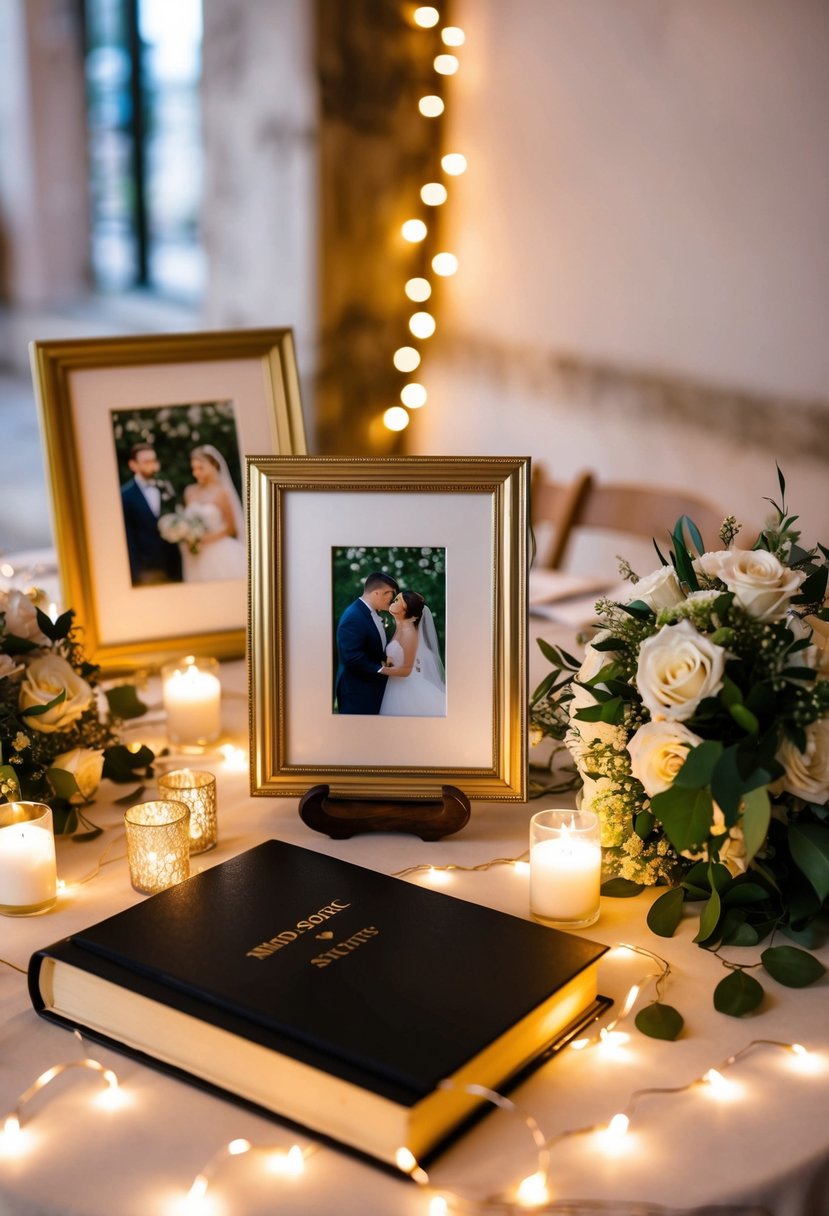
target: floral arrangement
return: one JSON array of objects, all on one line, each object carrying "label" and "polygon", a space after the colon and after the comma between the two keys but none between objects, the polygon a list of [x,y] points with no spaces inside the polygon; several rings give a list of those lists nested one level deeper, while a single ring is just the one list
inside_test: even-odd
[{"label": "floral arrangement", "polygon": [[0,797],[7,800],[32,800],[52,806],[56,832],[72,833],[81,825],[92,835],[100,831],[84,817],[83,807],[93,800],[102,777],[125,783],[142,779],[155,757],[146,746],[134,751],[117,742],[118,722],[146,712],[131,684],[121,684],[101,695],[97,683],[98,668],[86,661],[70,610],[54,621],[20,590],[0,591]]},{"label": "floral arrangement", "polygon": [[[562,740],[574,759],[582,806],[599,814],[607,866],[616,879],[605,884],[605,894],[634,894],[644,887],[667,883],[672,888],[653,903],[647,921],[656,933],[669,937],[679,924],[686,902],[702,903],[697,942],[708,948],[755,945],[778,930],[807,947],[818,942],[817,922],[829,899],[829,681],[827,583],[829,552],[822,544],[805,550],[785,503],[785,481],[780,474],[781,504],[771,501],[776,514],[749,549],[734,544],[740,528],[730,516],[720,531],[721,549],[707,551],[693,522],[683,516],[672,534],[673,547],[658,569],[640,579],[623,562],[623,573],[633,584],[627,602],[600,600],[596,605],[598,628],[580,660],[542,640],[540,644],[554,668],[532,697],[531,720],[538,734]],[[761,965],[778,981],[799,987],[819,977],[825,969],[807,950],[784,945],[764,950]],[[720,1011],[741,1016],[761,1003],[764,989],[745,967],[726,962],[730,975],[718,985],[713,1000]]]},{"label": "floral arrangement", "polygon": [[198,504],[192,504],[161,516],[158,521],[158,530],[163,539],[173,544],[186,543],[192,555],[198,553],[201,540],[209,530],[205,519]]}]

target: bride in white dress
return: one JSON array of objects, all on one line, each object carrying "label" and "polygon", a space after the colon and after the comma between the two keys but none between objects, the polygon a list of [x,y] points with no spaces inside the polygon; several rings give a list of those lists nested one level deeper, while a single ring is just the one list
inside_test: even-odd
[{"label": "bride in white dress", "polygon": [[386,647],[387,658],[391,665],[383,669],[388,678],[379,715],[408,716],[446,716],[446,690],[444,669],[440,658],[438,638],[432,614],[419,592],[401,591],[387,609],[395,619],[395,630]]},{"label": "bride in white dress", "polygon": [[191,470],[194,481],[184,489],[185,514],[198,515],[206,530],[199,540],[197,552],[193,554],[187,544],[181,545],[184,582],[204,582],[244,578],[246,573],[246,557],[244,543],[244,512],[226,462],[220,452],[212,444],[195,447],[191,454]]}]

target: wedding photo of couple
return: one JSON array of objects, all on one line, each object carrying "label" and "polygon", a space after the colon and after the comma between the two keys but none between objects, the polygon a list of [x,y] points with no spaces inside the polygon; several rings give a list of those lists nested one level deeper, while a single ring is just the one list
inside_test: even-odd
[{"label": "wedding photo of couple", "polygon": [[[214,443],[194,442],[196,428],[189,423],[208,407],[225,419],[229,407],[214,403],[210,406],[168,407],[158,411],[139,411],[154,416],[142,422],[141,429],[146,437],[131,443],[124,454],[117,442],[135,428],[134,419],[117,416],[116,445],[119,449],[119,464],[130,474],[121,486],[121,500],[131,580],[134,587],[179,583],[222,581],[246,577],[243,506],[226,458]],[[179,413],[186,409],[189,425],[184,425]],[[233,434],[232,442],[238,467],[238,445]],[[160,431],[163,445],[152,431]],[[207,427],[198,427],[198,438]],[[166,450],[163,463],[159,449]]]},{"label": "wedding photo of couple", "polygon": [[[370,570],[364,579],[361,593],[338,614],[335,637],[336,660],[335,713],[342,714],[423,717],[441,717],[446,715],[446,678],[434,613],[421,592],[401,586],[398,578],[381,569]],[[434,564],[423,560],[422,553],[438,554],[438,573],[442,573],[442,551],[417,549],[419,573],[425,584],[429,573],[436,584]],[[380,613],[387,613],[390,619],[388,630]],[[410,564],[398,558],[396,566]],[[405,555],[407,549],[393,551]]]}]

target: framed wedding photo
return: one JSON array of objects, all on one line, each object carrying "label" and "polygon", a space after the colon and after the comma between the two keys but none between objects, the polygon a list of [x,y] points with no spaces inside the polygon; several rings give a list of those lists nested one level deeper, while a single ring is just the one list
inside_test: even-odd
[{"label": "framed wedding photo", "polygon": [[231,659],[244,653],[247,606],[247,553],[243,504],[246,496],[244,457],[249,453],[302,454],[306,447],[292,332],[288,329],[250,330],[33,342],[30,350],[45,453],[63,609],[73,607],[89,659],[109,674],[149,666],[186,652]]},{"label": "framed wedding photo", "polygon": [[265,796],[300,796],[317,785],[327,785],[332,798],[432,800],[449,784],[470,798],[524,801],[527,781],[526,609],[529,460],[516,457],[305,458],[250,456],[248,464],[250,583],[248,662],[251,724],[251,794]]}]

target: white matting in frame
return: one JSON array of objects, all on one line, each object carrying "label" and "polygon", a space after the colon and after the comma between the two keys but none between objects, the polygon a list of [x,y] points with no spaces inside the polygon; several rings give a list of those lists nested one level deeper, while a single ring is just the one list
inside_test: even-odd
[{"label": "white matting in frame", "polygon": [[[297,796],[318,785],[327,785],[333,798],[433,799],[444,785],[454,785],[469,797],[520,801],[525,797],[527,756],[526,613],[528,460],[508,457],[284,458],[253,457],[248,460],[250,507],[250,592],[249,671],[251,711],[251,792],[255,795]],[[383,554],[404,559],[394,573],[401,587],[439,597],[443,592],[425,578],[418,588],[417,550],[440,554],[445,568],[445,603],[433,602],[443,618],[442,642],[446,681],[445,711],[418,717],[398,708],[387,716],[373,708],[340,713],[334,697],[336,661],[333,636],[349,595],[358,598],[364,577]],[[352,593],[338,580],[335,607],[333,557],[350,549],[364,550]]]}]

